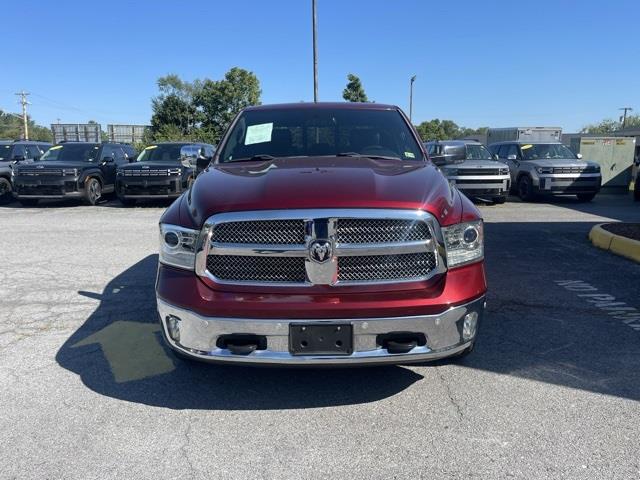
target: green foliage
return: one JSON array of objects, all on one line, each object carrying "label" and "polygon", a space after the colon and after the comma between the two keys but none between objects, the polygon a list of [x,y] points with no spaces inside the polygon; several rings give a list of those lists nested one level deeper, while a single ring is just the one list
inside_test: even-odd
[{"label": "green foliage", "polygon": [[368,102],[368,99],[359,77],[353,74],[348,74],[347,78],[348,80],[346,87],[343,91],[343,96],[344,100],[351,102]]},{"label": "green foliage", "polygon": [[[604,135],[612,133],[622,129],[622,120],[618,121],[611,119],[605,119],[598,123],[584,126],[579,133],[597,134]],[[626,117],[625,128],[640,128],[640,115],[630,115]]]},{"label": "green foliage", "polygon": [[172,74],[159,78],[157,83],[160,94],[152,100],[151,137],[148,141],[195,140],[217,143],[222,134],[237,113],[247,106],[259,104],[261,91],[258,79],[253,73],[240,68],[234,67],[226,73],[224,79],[220,80],[203,79],[192,82],[183,81],[178,75]]},{"label": "green foliage", "polygon": [[480,135],[485,134],[489,127],[481,127],[477,129],[473,129],[459,126],[454,122],[450,120],[444,120],[434,119],[429,121],[425,121],[415,127],[423,141],[442,140],[457,139],[475,135]]},{"label": "green foliage", "polygon": [[240,68],[234,67],[226,73],[224,79],[217,81],[206,79],[202,82],[202,86],[194,98],[194,103],[202,113],[201,134],[211,142],[217,143],[224,131],[231,122],[237,113],[246,107],[260,104],[260,97],[261,93],[259,80],[253,73]]},{"label": "green foliage", "polygon": [[[7,112],[6,113],[0,110],[0,139],[6,139],[13,140],[23,138],[23,125],[21,117]],[[28,118],[29,139],[34,140],[51,142],[53,137],[50,129],[36,124],[31,118]]]}]

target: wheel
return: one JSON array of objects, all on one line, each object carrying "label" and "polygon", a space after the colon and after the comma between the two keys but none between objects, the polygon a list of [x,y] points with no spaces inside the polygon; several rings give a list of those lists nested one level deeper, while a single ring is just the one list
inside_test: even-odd
[{"label": "wheel", "polygon": [[506,196],[502,197],[497,197],[493,199],[493,202],[496,204],[503,204],[506,202],[507,198]]},{"label": "wheel", "polygon": [[119,201],[125,206],[133,206],[136,204],[136,200],[134,199],[129,199],[121,197],[118,197]]},{"label": "wheel", "polygon": [[37,205],[39,201],[39,199],[20,199],[18,200],[21,205],[25,207],[32,207]]},{"label": "wheel", "polygon": [[13,197],[12,196],[12,187],[10,181],[4,177],[0,177],[0,204],[6,204],[11,202]]},{"label": "wheel", "polygon": [[577,197],[579,201],[584,202],[589,202],[593,200],[595,198],[596,194],[597,193],[590,193],[586,194],[577,194]]},{"label": "wheel", "polygon": [[530,201],[535,198],[535,194],[531,177],[524,175],[519,178],[517,188],[517,192],[520,199],[524,201]]},{"label": "wheel", "polygon": [[95,178],[89,178],[85,183],[85,201],[90,205],[96,205],[100,199],[102,195],[102,190],[100,182]]}]

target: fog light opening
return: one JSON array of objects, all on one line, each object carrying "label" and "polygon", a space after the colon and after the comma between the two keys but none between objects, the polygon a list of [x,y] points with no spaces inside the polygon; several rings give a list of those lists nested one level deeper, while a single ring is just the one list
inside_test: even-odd
[{"label": "fog light opening", "polygon": [[177,317],[172,315],[167,315],[165,319],[166,324],[169,336],[173,341],[178,342],[180,341],[180,324],[181,320]]},{"label": "fog light opening", "polygon": [[462,335],[464,340],[470,340],[475,336],[477,327],[478,313],[476,312],[470,312],[464,316]]}]

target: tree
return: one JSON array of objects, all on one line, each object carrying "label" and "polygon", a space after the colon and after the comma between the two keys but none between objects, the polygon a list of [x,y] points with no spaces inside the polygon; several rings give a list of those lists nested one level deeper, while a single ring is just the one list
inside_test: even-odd
[{"label": "tree", "polygon": [[358,76],[350,73],[347,77],[348,81],[346,87],[343,91],[343,96],[344,100],[351,102],[368,102],[368,99],[361,82]]},{"label": "tree", "polygon": [[[170,74],[158,79],[157,84],[160,94],[152,99],[151,133],[156,140],[185,140],[192,133],[199,120],[198,112],[193,102],[193,98],[200,86],[199,82],[190,83],[182,80],[177,74]],[[167,138],[168,134],[173,136]]]},{"label": "tree", "polygon": [[424,141],[458,139],[476,135],[485,135],[489,127],[480,127],[476,129],[461,127],[451,120],[444,120],[434,119],[429,121],[425,121],[415,127],[423,140]]},{"label": "tree", "polygon": [[[0,138],[5,139],[14,139],[23,138],[23,123],[20,115],[1,111],[0,109]],[[37,125],[35,123],[29,116],[27,120],[29,132],[29,138],[32,140],[51,142],[53,138],[51,130],[43,126]]]},{"label": "tree", "polygon": [[[611,119],[604,119],[598,123],[586,125],[581,129],[580,133],[597,134],[604,135],[612,133],[622,129],[622,119],[618,121]],[[640,115],[631,115],[626,117],[625,128],[640,128]]]},{"label": "tree", "polygon": [[260,104],[260,97],[261,93],[259,79],[251,72],[234,66],[225,75],[224,79],[217,81],[206,79],[202,82],[201,87],[194,97],[194,104],[202,114],[202,118],[200,135],[202,139],[216,144],[237,113],[248,106]]}]

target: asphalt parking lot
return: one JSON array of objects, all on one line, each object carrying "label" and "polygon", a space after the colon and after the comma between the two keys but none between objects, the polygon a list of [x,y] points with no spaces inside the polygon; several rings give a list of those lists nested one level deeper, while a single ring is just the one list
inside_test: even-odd
[{"label": "asphalt parking lot", "polygon": [[49,203],[40,208],[0,206],[0,478],[357,478],[585,478],[628,479],[640,477],[640,316],[640,265],[592,247],[586,237],[591,225],[600,221],[640,219],[640,208],[628,198],[601,195],[591,205],[569,200],[530,204],[517,202],[481,207],[486,223],[486,254],[489,285],[488,310],[475,353],[463,360],[421,366],[310,370],[260,369],[188,364],[174,358],[161,344],[153,288],[157,257],[157,223],[163,207],[120,208],[115,201],[95,207]]}]

